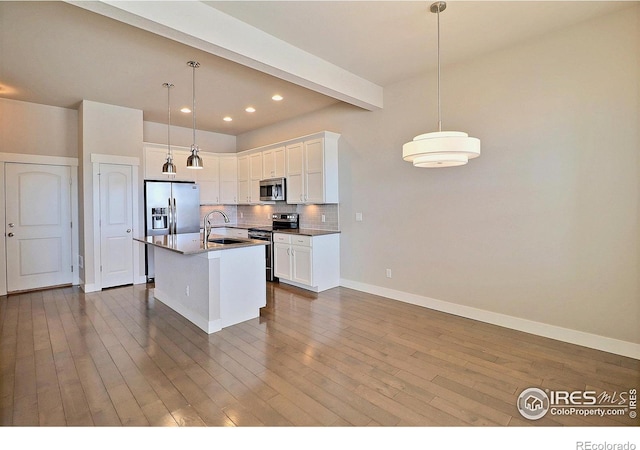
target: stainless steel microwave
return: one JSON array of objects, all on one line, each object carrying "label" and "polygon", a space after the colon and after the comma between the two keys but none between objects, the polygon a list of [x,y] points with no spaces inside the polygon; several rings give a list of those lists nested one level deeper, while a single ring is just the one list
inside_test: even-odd
[{"label": "stainless steel microwave", "polygon": [[286,200],[286,178],[274,178],[272,179],[266,179],[260,181],[260,201],[282,201]]}]

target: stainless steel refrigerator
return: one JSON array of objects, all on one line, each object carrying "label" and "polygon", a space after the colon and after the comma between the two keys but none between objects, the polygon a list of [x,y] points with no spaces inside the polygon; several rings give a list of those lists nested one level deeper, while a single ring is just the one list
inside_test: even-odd
[{"label": "stainless steel refrigerator", "polygon": [[[199,186],[193,182],[178,182],[150,181],[146,180],[144,184],[145,208],[145,234],[149,236],[186,233],[196,233],[200,231],[200,195]],[[153,247],[146,244],[146,274],[148,283],[154,279]]]}]

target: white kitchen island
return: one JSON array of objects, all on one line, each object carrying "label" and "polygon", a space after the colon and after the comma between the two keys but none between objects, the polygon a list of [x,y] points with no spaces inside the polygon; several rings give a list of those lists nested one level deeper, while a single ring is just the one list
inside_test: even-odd
[{"label": "white kitchen island", "polygon": [[183,234],[145,237],[136,240],[145,244],[154,246],[155,278],[154,297],[180,314],[207,333],[213,333],[227,327],[259,316],[261,307],[266,306],[265,241],[242,239],[240,243],[224,244],[209,243],[203,244],[201,234],[197,233]]}]

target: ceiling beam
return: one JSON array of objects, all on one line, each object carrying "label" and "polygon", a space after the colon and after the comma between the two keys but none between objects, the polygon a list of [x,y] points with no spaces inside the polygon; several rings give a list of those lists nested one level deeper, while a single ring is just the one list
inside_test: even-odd
[{"label": "ceiling beam", "polygon": [[382,87],[309,53],[199,1],[158,2],[134,1],[67,1],[71,4],[151,32],[304,87],[347,103],[372,111],[383,108],[383,91]]}]

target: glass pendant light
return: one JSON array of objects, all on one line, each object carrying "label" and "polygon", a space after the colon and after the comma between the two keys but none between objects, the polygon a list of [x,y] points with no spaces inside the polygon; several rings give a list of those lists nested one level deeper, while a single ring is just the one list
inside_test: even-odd
[{"label": "glass pendant light", "polygon": [[192,169],[203,169],[203,163],[201,158],[198,154],[199,149],[196,144],[196,119],[195,96],[195,69],[199,67],[200,63],[196,61],[190,61],[186,64],[193,68],[193,104],[192,108],[193,126],[193,143],[191,147],[191,154],[187,160],[187,168]]},{"label": "glass pendant light", "polygon": [[451,167],[467,164],[468,159],[474,158],[480,155],[480,139],[469,137],[467,133],[456,131],[442,131],[440,81],[440,13],[446,9],[446,3],[441,1],[434,3],[430,6],[430,11],[437,14],[438,34],[438,59],[437,63],[438,71],[438,131],[419,135],[410,142],[403,145],[403,160],[412,162],[415,167]]},{"label": "glass pendant light", "polygon": [[162,171],[163,174],[172,175],[176,175],[176,168],[173,162],[173,158],[170,143],[171,112],[170,101],[170,90],[174,85],[170,83],[163,83],[163,87],[167,87],[168,111],[168,122],[167,143],[168,149],[166,162],[163,164]]}]

